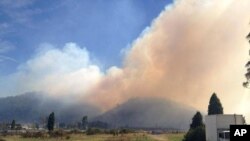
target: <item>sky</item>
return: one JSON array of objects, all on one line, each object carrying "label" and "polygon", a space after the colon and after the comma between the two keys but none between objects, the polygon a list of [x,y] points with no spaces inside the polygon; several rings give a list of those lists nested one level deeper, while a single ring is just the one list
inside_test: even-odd
[{"label": "sky", "polygon": [[67,99],[72,101],[87,102],[97,105],[104,111],[135,97],[157,97],[185,104],[205,113],[212,93],[216,92],[224,107],[225,113],[235,114],[233,113],[243,114],[250,118],[249,103],[250,98],[248,90],[242,87],[246,70],[244,66],[248,59],[248,53],[249,45],[245,37],[250,30],[249,25],[249,12],[250,2],[246,0],[237,1],[231,0],[179,0],[171,1],[151,0],[97,1],[55,1],[48,3],[44,1],[1,1],[0,48],[0,79],[1,96],[15,95],[33,91],[42,91],[49,95]]},{"label": "sky", "polygon": [[99,61],[103,70],[113,65],[121,65],[122,56],[121,49],[128,47],[133,40],[140,35],[144,28],[150,25],[151,21],[159,14],[170,1],[161,0],[156,2],[153,0],[136,0],[120,0],[122,1],[110,0],[106,1],[100,0],[77,0],[73,1],[67,0],[50,1],[38,0],[24,0],[20,1],[16,0],[1,0],[0,5],[0,41],[1,65],[0,63],[1,76],[15,72],[17,67],[18,66],[33,56],[39,46],[44,43],[48,43],[61,49],[63,45],[68,42],[76,42],[79,46],[87,48],[93,58]]}]

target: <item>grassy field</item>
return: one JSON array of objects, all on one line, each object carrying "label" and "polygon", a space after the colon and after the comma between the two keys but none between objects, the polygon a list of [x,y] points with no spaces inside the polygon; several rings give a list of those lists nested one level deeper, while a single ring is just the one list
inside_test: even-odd
[{"label": "grassy field", "polygon": [[181,141],[184,135],[182,134],[167,134],[155,135],[147,134],[138,133],[134,134],[130,134],[115,136],[106,134],[94,135],[75,134],[68,135],[68,137],[51,138],[47,137],[41,138],[24,138],[20,136],[12,136],[0,137],[0,138],[4,140],[0,140],[1,141]]},{"label": "grassy field", "polygon": [[157,141],[182,141],[182,140],[184,136],[184,134],[162,134],[158,135],[147,135],[151,137]]}]

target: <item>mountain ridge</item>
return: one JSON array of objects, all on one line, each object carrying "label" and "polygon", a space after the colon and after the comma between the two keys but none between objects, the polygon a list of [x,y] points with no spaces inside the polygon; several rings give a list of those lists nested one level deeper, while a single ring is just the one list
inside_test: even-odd
[{"label": "mountain ridge", "polygon": [[165,127],[179,129],[188,129],[190,121],[193,115],[196,111],[195,109],[186,105],[182,105],[182,104],[167,100],[158,98],[133,98],[122,104],[114,108],[95,118],[95,120],[98,120],[103,121],[108,123],[113,127],[121,126],[124,127]]},{"label": "mountain ridge", "polygon": [[0,98],[0,122],[6,122],[10,123],[12,120],[16,120],[19,123],[38,123],[45,119],[52,112],[56,113],[55,114],[57,122],[70,123],[70,124],[80,122],[83,116],[87,115],[89,117],[89,121],[100,121],[109,124],[111,128],[122,127],[163,127],[179,129],[188,129],[190,121],[192,117],[196,110],[195,109],[182,104],[167,100],[158,98],[133,98],[103,113],[95,106],[84,103],[70,103],[65,104],[62,100],[50,97],[39,93],[32,92],[14,96]]}]

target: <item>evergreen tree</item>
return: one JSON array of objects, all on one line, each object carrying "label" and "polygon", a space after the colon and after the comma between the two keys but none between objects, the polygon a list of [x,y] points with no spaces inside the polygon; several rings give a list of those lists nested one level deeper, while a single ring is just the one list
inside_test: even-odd
[{"label": "evergreen tree", "polygon": [[83,129],[87,129],[88,123],[88,117],[86,116],[85,115],[82,119],[82,127]]},{"label": "evergreen tree", "polygon": [[11,130],[14,130],[16,125],[15,120],[13,120],[11,124]]},{"label": "evergreen tree", "polygon": [[210,99],[208,109],[208,115],[223,114],[223,108],[221,103],[219,99],[215,93],[213,93]]},{"label": "evergreen tree", "polygon": [[[246,63],[245,67],[247,68],[247,73],[245,74],[246,80],[247,81],[243,82],[243,86],[247,88],[249,88],[250,78],[250,60]],[[249,42],[250,44],[250,33],[249,33],[246,38],[247,38]],[[250,49],[249,51],[249,56],[250,54]]]},{"label": "evergreen tree", "polygon": [[183,141],[203,141],[207,140],[205,138],[205,127],[203,123],[203,119],[201,113],[199,112],[197,112],[192,119],[192,124],[191,122],[190,128],[186,135],[184,137]]},{"label": "evergreen tree", "polygon": [[192,124],[191,122],[190,128],[192,129],[196,128],[200,126],[204,126],[203,120],[202,116],[200,112],[197,112],[192,119]]},{"label": "evergreen tree", "polygon": [[199,127],[192,129],[190,129],[184,137],[183,141],[206,141],[205,132],[205,127],[203,126],[199,126]]},{"label": "evergreen tree", "polygon": [[48,120],[47,127],[49,131],[53,131],[54,129],[55,119],[54,112],[52,112],[49,116]]}]

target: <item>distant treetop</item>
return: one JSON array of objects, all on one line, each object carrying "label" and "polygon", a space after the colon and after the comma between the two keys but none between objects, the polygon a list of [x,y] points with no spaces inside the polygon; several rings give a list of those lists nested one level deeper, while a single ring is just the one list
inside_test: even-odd
[{"label": "distant treetop", "polygon": [[208,115],[210,115],[223,114],[223,108],[221,103],[219,99],[216,94],[217,93],[213,93],[210,99],[208,109]]}]

